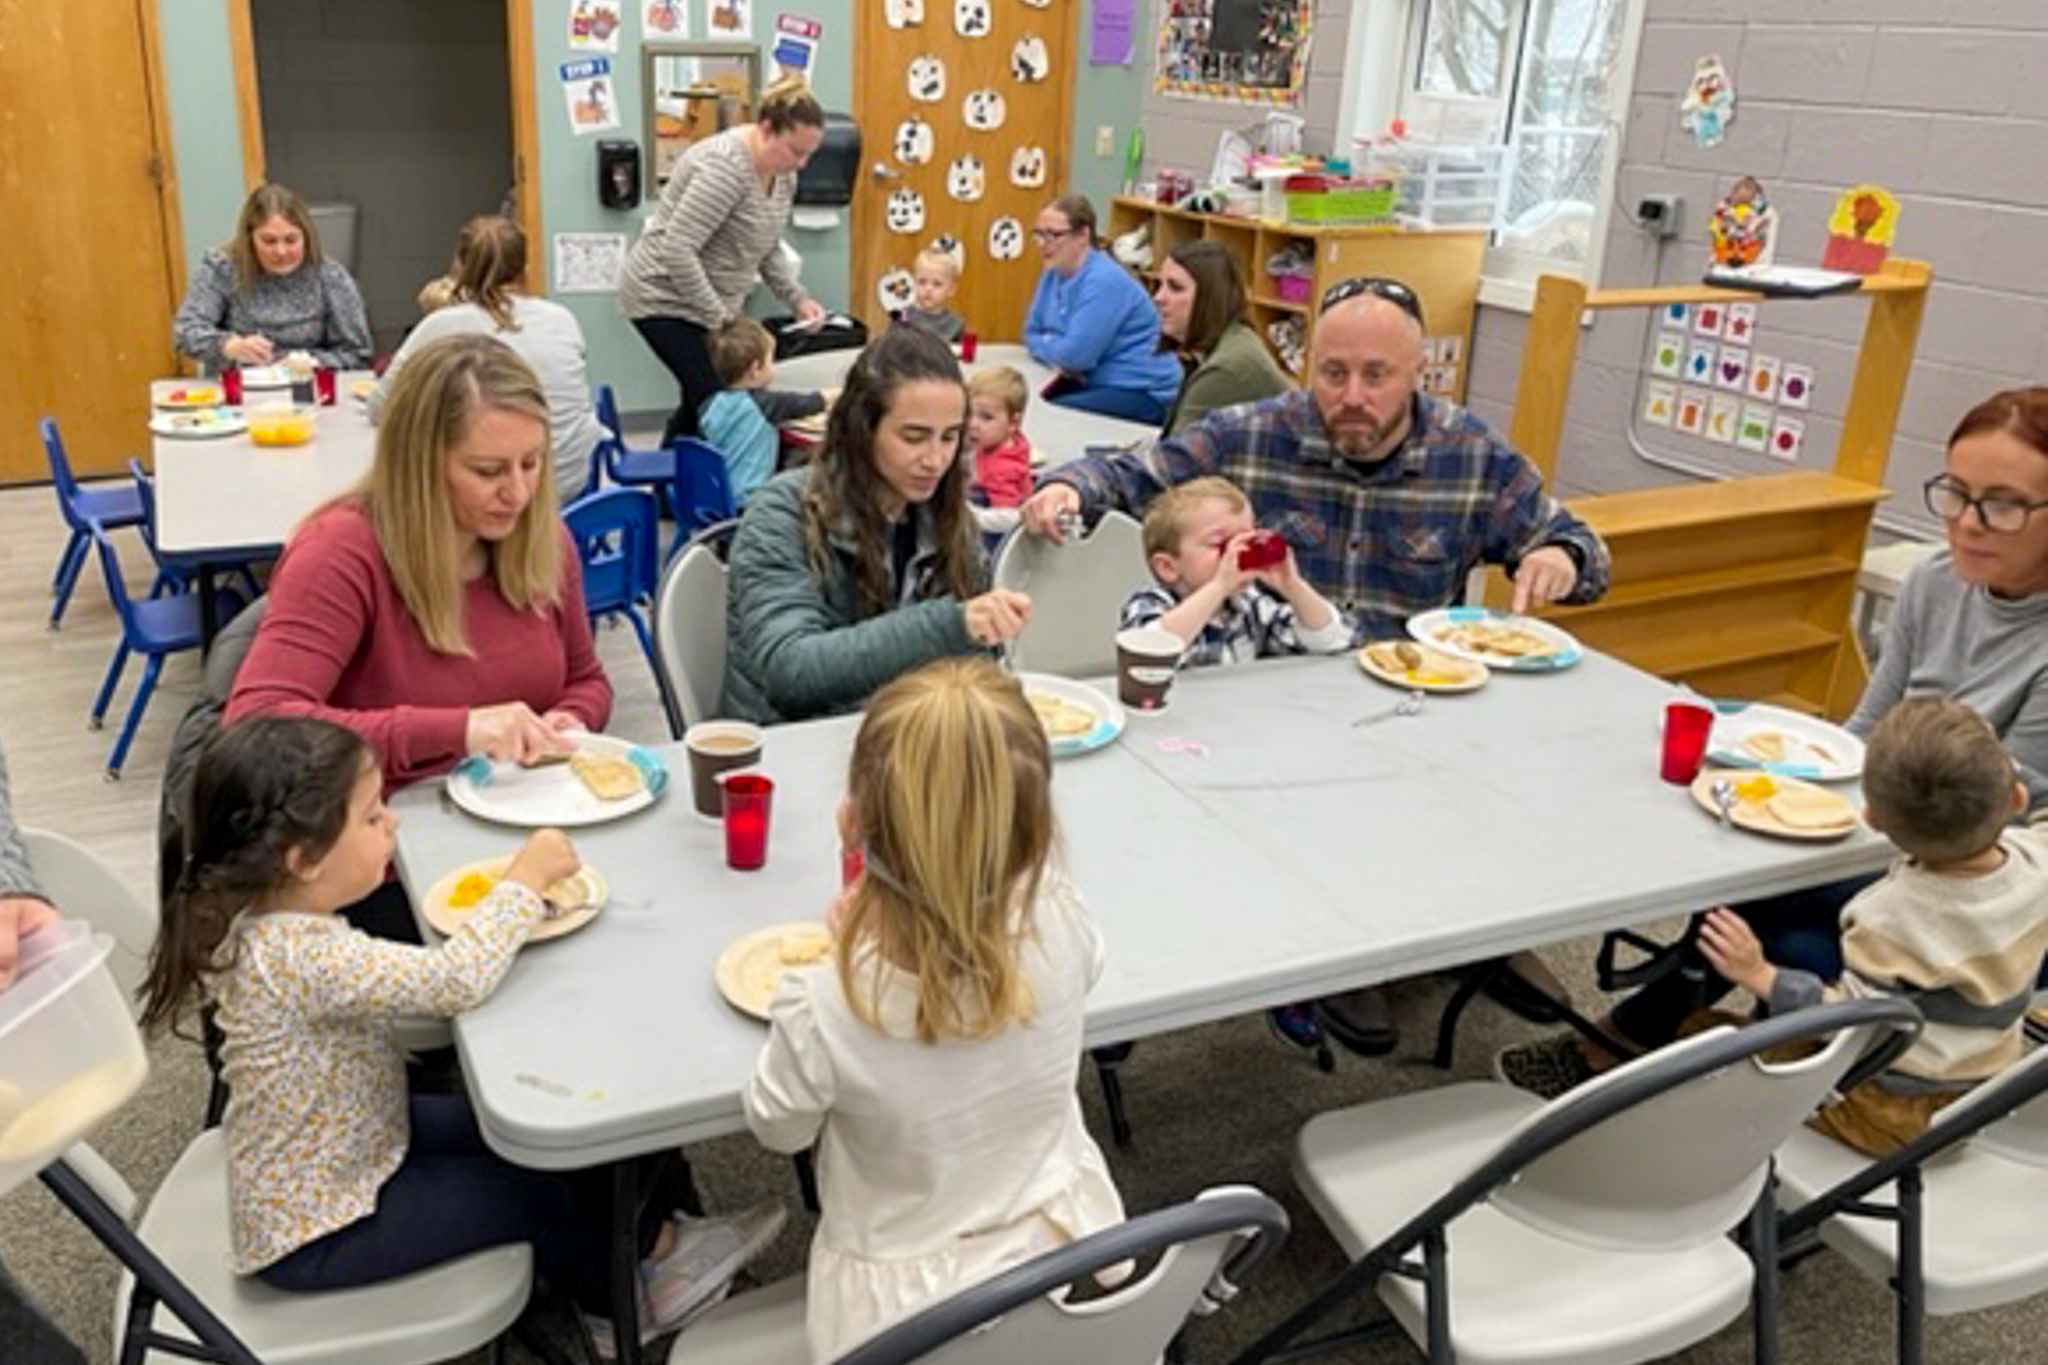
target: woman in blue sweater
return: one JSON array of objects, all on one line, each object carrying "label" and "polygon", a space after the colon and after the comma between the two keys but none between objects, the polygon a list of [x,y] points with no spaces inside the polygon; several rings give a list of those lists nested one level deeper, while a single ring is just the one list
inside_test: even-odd
[{"label": "woman in blue sweater", "polygon": [[1095,245],[1096,217],[1086,196],[1068,195],[1049,204],[1037,217],[1032,235],[1045,265],[1025,323],[1025,346],[1034,359],[1062,372],[1045,396],[1065,406],[1156,425],[1162,424],[1184,378],[1175,356],[1159,349],[1159,318],[1140,282]]}]

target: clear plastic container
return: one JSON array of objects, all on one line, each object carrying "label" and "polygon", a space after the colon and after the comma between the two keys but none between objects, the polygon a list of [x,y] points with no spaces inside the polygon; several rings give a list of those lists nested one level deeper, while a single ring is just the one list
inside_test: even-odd
[{"label": "clear plastic container", "polygon": [[1395,213],[1399,219],[1423,228],[1500,228],[1515,170],[1513,148],[1503,145],[1435,145],[1405,142],[1373,145],[1371,154],[1375,172],[1398,175],[1400,188]]},{"label": "clear plastic container", "polygon": [[126,1102],[146,1078],[148,1061],[124,997],[106,964],[114,941],[79,922],[64,921],[21,940],[21,956],[15,983],[0,994],[0,1194],[31,1176]]}]

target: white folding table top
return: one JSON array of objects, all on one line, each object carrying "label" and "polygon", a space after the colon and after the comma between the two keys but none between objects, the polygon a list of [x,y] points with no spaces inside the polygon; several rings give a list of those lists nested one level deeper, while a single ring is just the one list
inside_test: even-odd
[{"label": "white folding table top", "polygon": [[[1681,789],[1656,779],[1656,721],[1668,685],[1590,651],[1584,663],[1562,675],[1500,676],[1476,695],[1431,699],[1421,715],[1354,729],[1350,722],[1399,696],[1366,678],[1347,655],[1183,673],[1165,713],[1137,719],[1112,748],[1058,763],[1053,787],[1072,874],[1108,941],[1109,965],[1089,1004],[1090,1043],[1129,1039],[1713,904],[1813,884],[1882,867],[1890,847],[1866,829],[1833,844],[1781,842],[1718,827]],[[663,749],[680,785],[647,811],[575,834],[583,855],[609,878],[614,902],[586,929],[524,952],[493,997],[454,1026],[481,1125],[494,1150],[527,1166],[572,1168],[742,1129],[740,1095],[766,1032],[722,1002],[711,977],[716,955],[739,934],[780,921],[822,917],[838,885],[835,811],[858,718],[845,717],[771,729],[763,767],[777,779],[768,868],[751,874],[725,869],[720,827],[692,813],[680,748]],[[514,848],[523,832],[484,824],[446,805],[431,782],[399,794],[398,867],[415,897],[452,866]]]}]

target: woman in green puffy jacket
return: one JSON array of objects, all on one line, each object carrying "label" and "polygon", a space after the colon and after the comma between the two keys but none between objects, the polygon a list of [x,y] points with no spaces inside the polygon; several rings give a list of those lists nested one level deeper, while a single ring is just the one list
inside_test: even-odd
[{"label": "woman in green puffy jacket", "polygon": [[975,652],[1014,638],[1029,620],[1030,600],[1021,593],[987,589],[987,564],[965,495],[970,473],[959,457],[969,404],[959,365],[944,342],[918,328],[890,328],[858,356],[831,411],[822,452],[807,466],[778,475],[754,493],[733,540],[728,581],[728,642],[722,713],[766,724],[853,710],[895,676],[937,658]]}]

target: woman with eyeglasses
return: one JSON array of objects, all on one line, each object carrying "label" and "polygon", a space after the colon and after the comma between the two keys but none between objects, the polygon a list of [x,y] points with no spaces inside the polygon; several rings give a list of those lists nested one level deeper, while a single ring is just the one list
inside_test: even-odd
[{"label": "woman with eyeglasses", "polygon": [[1196,422],[1211,409],[1277,396],[1292,385],[1245,317],[1246,293],[1237,259],[1221,243],[1204,239],[1177,244],[1160,265],[1159,282],[1153,297],[1159,317],[1162,348],[1178,352],[1190,369],[1164,420],[1163,430],[1170,437]]},{"label": "woman with eyeglasses", "polygon": [[[2034,813],[2048,802],[2048,514],[2048,387],[2029,387],[1996,393],[1966,413],[1950,436],[1942,472],[1923,485],[1924,506],[1945,524],[1947,546],[1908,574],[1889,619],[1879,662],[1846,728],[1865,737],[1894,705],[1908,696],[1942,695],[1969,705],[1992,726],[2016,764]],[[1766,958],[1834,981],[1842,971],[1837,924],[1843,905],[1882,874],[1870,874],[1734,907],[1763,941]],[[1689,1014],[1718,1000],[1730,987],[1689,944],[1679,968],[1619,1003],[1601,1026],[1617,1040],[1647,1051],[1672,1041]],[[1508,1048],[1498,1057],[1496,1071],[1511,1082],[1541,1094],[1558,1094],[1616,1063],[1617,1058],[1567,1035]]]},{"label": "woman with eyeglasses", "polygon": [[1182,384],[1181,367],[1172,355],[1160,351],[1160,320],[1143,288],[1131,274],[1095,245],[1095,212],[1085,195],[1067,195],[1046,206],[1038,215],[1031,233],[1045,267],[1025,322],[1025,345],[1032,358],[1061,372],[1045,396],[1064,406],[1154,425],[1162,423]]}]

